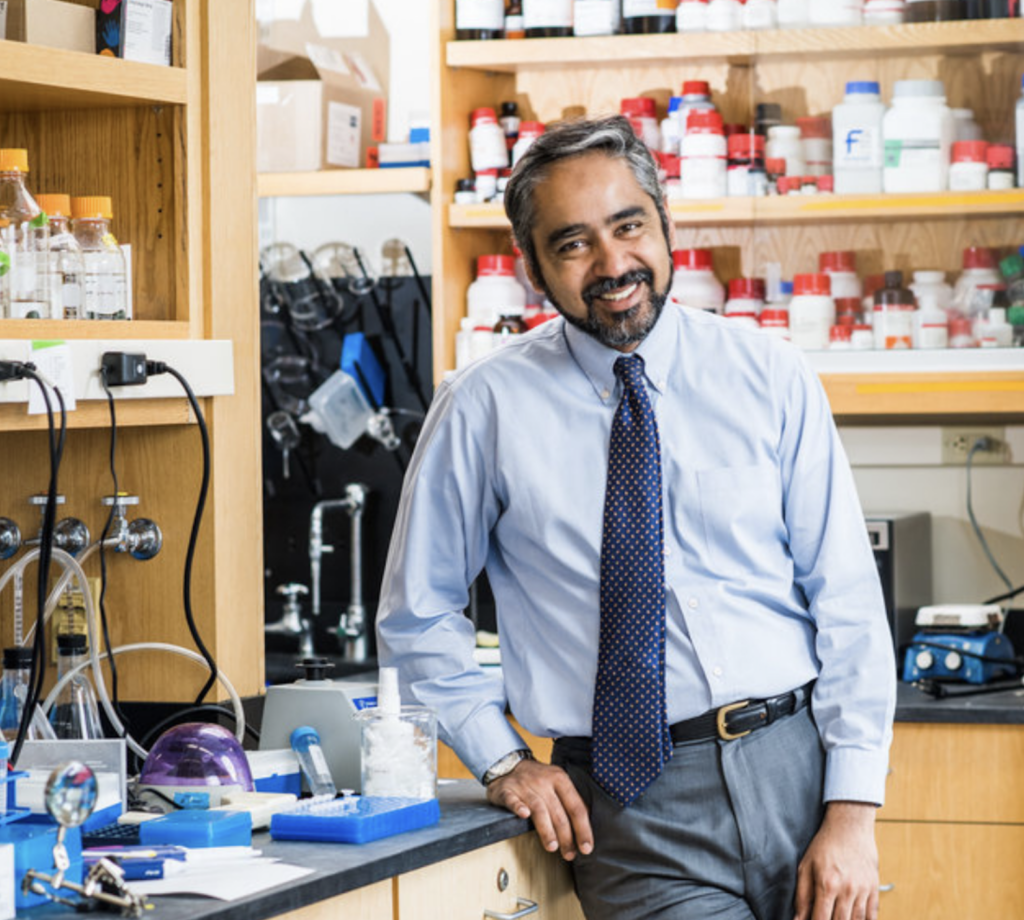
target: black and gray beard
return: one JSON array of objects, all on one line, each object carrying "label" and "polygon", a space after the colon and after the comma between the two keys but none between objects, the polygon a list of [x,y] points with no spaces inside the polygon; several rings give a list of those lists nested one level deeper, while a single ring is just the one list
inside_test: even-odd
[{"label": "black and gray beard", "polygon": [[[646,269],[637,269],[614,279],[607,279],[592,285],[583,291],[582,298],[588,309],[588,317],[582,318],[572,315],[563,309],[552,296],[550,291],[545,291],[549,301],[569,323],[592,337],[605,346],[618,349],[642,341],[655,325],[667,301],[669,287],[663,292],[656,292],[653,287],[653,273]],[[621,313],[606,317],[599,317],[593,302],[608,292],[621,289],[635,283],[645,283],[651,292],[648,299]]]}]

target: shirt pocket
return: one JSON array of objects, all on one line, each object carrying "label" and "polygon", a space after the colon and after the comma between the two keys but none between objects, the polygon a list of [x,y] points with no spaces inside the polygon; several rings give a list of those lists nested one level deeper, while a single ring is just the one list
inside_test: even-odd
[{"label": "shirt pocket", "polygon": [[748,580],[758,580],[779,571],[778,566],[786,564],[787,558],[780,475],[776,466],[769,464],[757,464],[698,471],[696,476],[701,522],[709,567],[717,574]]}]

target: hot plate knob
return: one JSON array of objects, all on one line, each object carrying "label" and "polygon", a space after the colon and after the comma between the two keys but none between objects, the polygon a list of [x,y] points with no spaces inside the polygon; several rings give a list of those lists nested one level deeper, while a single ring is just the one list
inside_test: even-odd
[{"label": "hot plate knob", "polygon": [[956,671],[960,669],[963,663],[963,659],[959,652],[951,651],[946,654],[944,660],[944,664],[947,670],[951,671]]},{"label": "hot plate knob", "polygon": [[922,671],[926,671],[932,668],[935,662],[933,654],[927,650],[923,650],[918,652],[915,658],[915,666]]}]

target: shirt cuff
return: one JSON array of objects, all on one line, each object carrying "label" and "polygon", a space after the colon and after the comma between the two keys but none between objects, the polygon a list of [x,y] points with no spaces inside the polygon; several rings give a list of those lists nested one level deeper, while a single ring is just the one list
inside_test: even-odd
[{"label": "shirt cuff", "polygon": [[488,769],[510,752],[530,748],[512,727],[505,715],[497,707],[489,706],[478,712],[453,733],[452,746],[463,763],[476,778],[482,778]]},{"label": "shirt cuff", "polygon": [[854,748],[835,748],[827,751],[826,760],[824,792],[824,802],[837,801],[846,801],[872,803],[879,807],[884,804],[886,779],[888,772],[888,753],[884,751],[870,751]]}]

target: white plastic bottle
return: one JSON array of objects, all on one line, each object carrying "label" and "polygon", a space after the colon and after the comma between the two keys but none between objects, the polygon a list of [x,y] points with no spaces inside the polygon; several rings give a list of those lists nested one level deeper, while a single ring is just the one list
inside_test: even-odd
[{"label": "white plastic bottle", "polygon": [[[939,306],[933,294],[920,294],[915,291],[918,309],[914,314],[913,345],[915,349],[935,350],[947,348],[949,343],[949,322],[947,312]],[[915,272],[915,277],[920,273]]]},{"label": "white plastic bottle", "polygon": [[809,18],[811,26],[854,26],[862,24],[863,18],[863,0],[810,0],[809,9]]},{"label": "white plastic bottle", "polygon": [[[1015,110],[1016,130],[1017,174],[1017,186],[1024,188],[1024,77],[1022,77],[1022,92],[1020,97],[1017,101]],[[1022,5],[1022,15],[1024,15],[1024,5]]]},{"label": "white plastic bottle", "polygon": [[966,141],[955,141],[952,146],[952,161],[949,173],[949,190],[954,191],[976,191],[986,189],[988,184],[988,142],[981,140],[970,140]]},{"label": "white plastic bottle", "polygon": [[618,32],[621,22],[621,3],[617,0],[575,0],[573,7],[573,35],[578,36],[587,36],[610,35]]},{"label": "white plastic bottle", "polygon": [[844,101],[835,107],[832,114],[834,187],[837,194],[879,194],[882,190],[882,175],[884,148],[882,127],[885,107],[881,100],[879,83],[872,81],[852,81],[847,83]]},{"label": "white plastic bottle", "polygon": [[517,139],[512,149],[511,158],[512,166],[515,166],[532,143],[544,133],[545,127],[543,123],[535,121],[523,121],[520,125]]},{"label": "white plastic bottle", "polygon": [[952,301],[952,309],[964,316],[968,315],[977,289],[987,285],[999,285],[1003,280],[996,265],[996,260],[992,250],[987,247],[968,247],[963,250],[962,271],[954,286]]},{"label": "white plastic bottle", "polygon": [[656,104],[654,98],[644,97],[633,97],[620,99],[620,113],[628,119],[636,134],[653,153],[659,151],[661,147],[661,139]]},{"label": "white plastic bottle", "polygon": [[29,172],[27,150],[20,149],[0,149],[0,270],[0,318],[50,318],[48,251],[49,231],[45,216],[25,186],[24,177]]},{"label": "white plastic bottle", "polygon": [[925,301],[932,303],[936,308],[946,312],[952,307],[953,299],[953,288],[946,281],[945,272],[940,270],[915,270],[913,274],[913,281],[909,286],[922,309]]},{"label": "white plastic bottle", "polygon": [[715,104],[711,101],[710,88],[708,81],[694,80],[689,80],[682,83],[679,105],[676,110],[676,115],[679,125],[679,134],[680,140],[685,136],[687,129],[687,123],[690,112],[695,111],[717,111]]},{"label": "white plastic bottle", "polygon": [[491,330],[508,308],[517,308],[521,314],[526,308],[526,292],[515,276],[514,257],[505,255],[483,255],[478,258],[477,279],[470,284],[467,293],[467,315],[473,322],[473,327],[484,326]]},{"label": "white plastic bottle", "polygon": [[707,24],[709,0],[680,0],[676,13],[676,29],[678,33],[693,32],[707,31]]},{"label": "white plastic bottle", "polygon": [[788,29],[803,28],[809,25],[810,19],[809,6],[811,0],[778,0],[778,24],[780,28]]},{"label": "white plastic bottle", "polygon": [[681,306],[716,313],[722,313],[725,301],[725,289],[714,273],[712,267],[712,252],[707,249],[674,250],[673,255],[674,272],[669,297],[671,301]]},{"label": "white plastic bottle", "polygon": [[668,154],[678,157],[680,153],[681,133],[678,111],[682,102],[682,97],[673,95],[670,99],[666,116],[660,123],[661,153]]},{"label": "white plastic bottle", "polygon": [[721,117],[716,111],[696,110],[690,112],[687,121],[687,129],[681,143],[681,192],[684,199],[710,199],[724,197],[727,191],[727,144]]},{"label": "white plastic bottle", "polygon": [[765,154],[766,159],[784,159],[786,163],[786,169],[785,173],[787,177],[796,177],[803,176],[805,172],[805,162],[803,156],[803,148],[800,128],[794,125],[775,125],[768,129]]},{"label": "white plastic bottle", "polygon": [[743,24],[743,6],[739,0],[711,0],[708,7],[707,30],[716,32],[737,31],[741,29]]},{"label": "white plastic bottle", "polygon": [[488,107],[474,109],[471,116],[471,127],[469,133],[470,159],[472,168],[475,174],[485,170],[507,168],[509,163],[509,152],[504,131],[498,121],[495,109]]},{"label": "white plastic bottle", "polygon": [[904,0],[866,0],[864,7],[863,20],[865,25],[895,25],[900,24],[904,21],[905,5]]},{"label": "white plastic bottle", "polygon": [[823,273],[799,274],[794,277],[794,295],[789,305],[790,315],[790,335],[792,343],[806,350],[826,350],[829,346],[831,329],[835,322],[835,305],[832,297],[829,276]]},{"label": "white plastic bottle", "polygon": [[71,214],[70,197],[64,194],[37,195],[37,203],[49,217],[49,284],[51,299],[51,317],[57,319],[73,320],[83,318],[83,305],[85,281],[85,268],[82,250],[69,228]]},{"label": "white plastic bottle", "polygon": [[776,0],[746,0],[743,10],[743,29],[748,30],[767,30],[776,28],[778,24],[778,10]]},{"label": "white plastic bottle", "polygon": [[819,271],[828,275],[830,279],[830,294],[834,300],[853,298],[860,300],[863,296],[863,287],[856,270],[856,253],[851,250],[823,252],[819,254]]},{"label": "white plastic bottle", "polygon": [[127,318],[127,281],[124,255],[109,226],[113,217],[111,199],[104,196],[72,198],[73,230],[75,238],[82,249],[85,266],[85,287],[84,306],[86,319],[122,320]]},{"label": "white plastic bottle", "polygon": [[954,125],[952,115],[946,103],[944,86],[941,81],[925,80],[900,80],[894,84],[893,104],[883,117],[883,133],[885,148],[885,160],[883,170],[883,189],[888,193],[945,191],[947,187]]}]

